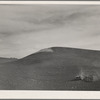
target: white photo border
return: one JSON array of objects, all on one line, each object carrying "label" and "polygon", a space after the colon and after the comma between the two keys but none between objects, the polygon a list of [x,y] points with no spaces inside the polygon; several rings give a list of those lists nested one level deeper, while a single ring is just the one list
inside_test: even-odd
[{"label": "white photo border", "polygon": [[100,5],[100,1],[0,1],[0,4],[62,4],[75,5],[79,4],[80,5]]}]

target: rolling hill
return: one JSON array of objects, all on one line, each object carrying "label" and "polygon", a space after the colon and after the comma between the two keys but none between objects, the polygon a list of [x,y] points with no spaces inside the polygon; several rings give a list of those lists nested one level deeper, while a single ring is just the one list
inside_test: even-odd
[{"label": "rolling hill", "polygon": [[18,59],[16,58],[8,58],[0,57],[0,64],[3,63],[5,63],[15,61]]},{"label": "rolling hill", "polygon": [[3,90],[100,90],[100,51],[91,50],[79,49],[75,48],[59,47],[50,47],[52,48],[47,48],[39,51],[33,54],[27,56],[21,59],[11,62],[7,62],[0,65],[0,89]]}]

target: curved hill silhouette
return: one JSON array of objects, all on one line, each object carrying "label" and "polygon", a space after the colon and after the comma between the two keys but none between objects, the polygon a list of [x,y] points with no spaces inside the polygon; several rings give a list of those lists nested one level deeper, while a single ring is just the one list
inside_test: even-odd
[{"label": "curved hill silhouette", "polygon": [[14,90],[55,90],[100,90],[100,51],[89,50],[72,48],[58,47],[51,47],[53,48],[49,48],[41,50],[40,51],[25,57],[16,61],[10,62],[3,64],[0,65],[0,89],[4,89],[9,90],[9,89]]}]

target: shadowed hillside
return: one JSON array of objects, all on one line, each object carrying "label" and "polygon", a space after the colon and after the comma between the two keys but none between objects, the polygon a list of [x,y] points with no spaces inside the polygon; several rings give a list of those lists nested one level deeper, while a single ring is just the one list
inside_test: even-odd
[{"label": "shadowed hillside", "polygon": [[0,68],[0,89],[18,89],[22,90],[25,89],[25,90],[29,89],[34,90],[58,90],[100,90],[100,66],[100,51],[87,50],[81,49],[70,48],[58,47],[51,47],[53,48],[49,48],[41,50],[40,51],[23,58],[13,62],[9,63],[2,64]]},{"label": "shadowed hillside", "polygon": [[18,59],[16,58],[6,58],[0,57],[0,64],[3,63],[5,63],[15,61]]}]

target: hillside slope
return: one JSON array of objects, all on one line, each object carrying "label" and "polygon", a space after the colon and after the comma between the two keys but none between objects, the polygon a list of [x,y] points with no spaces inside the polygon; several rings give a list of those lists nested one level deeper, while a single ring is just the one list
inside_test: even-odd
[{"label": "hillside slope", "polygon": [[34,90],[100,90],[100,80],[99,82],[100,76],[100,51],[87,50],[81,49],[72,48],[58,47],[51,47],[53,48],[49,48],[41,50],[40,51],[23,58],[13,62],[3,64],[0,68],[0,89],[14,89],[25,90],[29,89]]},{"label": "hillside slope", "polygon": [[0,57],[0,64],[3,63],[5,63],[15,61],[18,59],[16,58],[8,58]]}]

